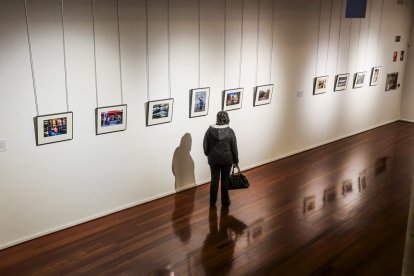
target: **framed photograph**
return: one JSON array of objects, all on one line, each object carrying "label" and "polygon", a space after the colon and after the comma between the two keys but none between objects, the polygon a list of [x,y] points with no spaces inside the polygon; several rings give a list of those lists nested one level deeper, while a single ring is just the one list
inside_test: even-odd
[{"label": "framed photograph", "polygon": [[271,101],[273,90],[273,84],[271,84],[267,85],[257,86],[255,90],[255,95],[254,106],[269,104]]},{"label": "framed photograph", "polygon": [[396,62],[397,60],[398,55],[398,51],[394,51],[393,54],[393,62]]},{"label": "framed photograph", "polygon": [[313,94],[316,95],[325,93],[327,90],[327,86],[328,76],[323,76],[319,77],[316,77],[314,80],[314,90]]},{"label": "framed photograph", "polygon": [[114,132],[122,131],[126,130],[127,122],[127,105],[119,105],[115,106],[101,107],[96,108],[96,135],[104,134]]},{"label": "framed photograph", "polygon": [[382,67],[373,67],[371,72],[370,85],[370,86],[374,86],[378,85],[379,81],[380,74],[381,68]]},{"label": "framed photograph", "polygon": [[61,113],[45,115],[35,117],[36,141],[37,146],[53,143],[65,141],[73,139],[73,112],[64,112],[66,113]]},{"label": "framed photograph", "polygon": [[211,88],[208,87],[204,88],[191,89],[190,112],[190,118],[202,116],[206,116],[208,114],[209,104],[210,89]]},{"label": "framed photograph", "polygon": [[334,91],[342,91],[347,89],[348,82],[350,74],[346,73],[348,74],[337,74],[335,84]]},{"label": "framed photograph", "polygon": [[405,51],[401,51],[400,54],[400,61],[404,61],[404,55]]},{"label": "framed photograph", "polygon": [[393,72],[395,73],[391,73],[387,74],[386,83],[385,91],[396,90],[398,86],[398,72]]},{"label": "framed photograph", "polygon": [[353,86],[354,90],[356,88],[360,88],[364,86],[365,80],[366,72],[357,72],[359,73],[355,73],[354,78],[354,82]]},{"label": "framed photograph", "polygon": [[397,42],[400,42],[401,40],[401,36],[395,36],[395,40],[393,41]]},{"label": "framed photograph", "polygon": [[237,88],[235,89],[226,90],[224,91],[223,104],[223,111],[227,111],[231,110],[240,109],[242,105],[243,89],[244,88]]},{"label": "framed photograph", "polygon": [[164,123],[168,123],[172,121],[173,105],[174,100],[175,99],[172,98],[168,99],[153,101],[149,101],[148,103],[147,120],[147,126],[150,126]]}]

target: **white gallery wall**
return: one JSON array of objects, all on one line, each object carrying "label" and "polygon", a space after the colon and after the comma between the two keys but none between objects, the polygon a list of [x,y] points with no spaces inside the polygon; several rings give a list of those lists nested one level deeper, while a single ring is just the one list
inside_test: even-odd
[{"label": "white gallery wall", "polygon": [[[401,101],[401,118],[406,121],[414,122],[414,78],[410,77],[406,77],[404,81],[404,88]],[[412,17],[411,29],[409,38],[409,41],[407,41],[407,45],[410,45],[408,49],[409,49],[409,54],[407,57],[407,61],[406,65],[405,70],[407,76],[414,76],[414,57],[411,53],[413,47],[414,47],[413,43],[414,35],[414,22]]]},{"label": "white gallery wall", "polygon": [[[406,60],[393,62],[393,52],[403,50],[407,53],[413,5],[411,0],[399,6],[395,0],[368,1],[366,19],[344,19],[346,1],[336,0],[226,0],[207,0],[169,0],[154,0],[148,1],[118,0],[99,0],[91,1],[79,0],[63,1],[63,14],[60,0],[27,0],[27,24],[24,1],[0,0],[0,141],[7,144],[7,150],[0,152],[0,249],[20,242],[182,190],[209,181],[210,171],[201,146],[207,126],[215,122],[215,114],[222,108],[222,90],[244,87],[243,108],[230,112],[231,124],[238,138],[240,166],[246,169],[399,119]],[[36,115],[73,111],[73,140],[36,147],[33,119]],[[123,104],[128,106],[127,131],[96,136],[95,131],[95,107]],[[173,119],[171,123],[146,127],[146,102],[174,97]],[[209,116],[189,118],[189,90],[199,87],[211,87]],[[353,73],[367,71],[364,88],[352,89],[352,80],[345,91],[333,92],[335,74]],[[255,85],[275,84],[271,104],[253,107]],[[328,90],[325,94],[313,95],[314,77],[329,75]],[[399,72],[400,87],[396,91],[385,92],[385,75],[392,72]],[[379,86],[369,86],[370,71],[373,66],[382,66]],[[396,35],[401,35],[401,42],[393,42]],[[27,26],[31,41],[29,48]]]}]

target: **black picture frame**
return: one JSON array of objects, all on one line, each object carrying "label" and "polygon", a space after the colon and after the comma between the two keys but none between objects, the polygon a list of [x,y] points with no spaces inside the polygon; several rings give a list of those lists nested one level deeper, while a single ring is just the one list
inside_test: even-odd
[{"label": "black picture frame", "polygon": [[152,101],[147,102],[147,115],[146,126],[150,126],[172,122],[173,110],[174,99],[173,98],[170,98],[166,99]]},{"label": "black picture frame", "polygon": [[38,146],[60,142],[72,140],[73,138],[73,112],[64,112],[60,113],[56,113],[52,114],[41,115],[34,117],[35,131],[36,145]]},{"label": "black picture frame", "polygon": [[127,107],[126,103],[121,105],[115,105],[111,106],[99,107],[95,109],[95,117],[96,135],[106,134],[116,132],[125,131],[127,128]]}]

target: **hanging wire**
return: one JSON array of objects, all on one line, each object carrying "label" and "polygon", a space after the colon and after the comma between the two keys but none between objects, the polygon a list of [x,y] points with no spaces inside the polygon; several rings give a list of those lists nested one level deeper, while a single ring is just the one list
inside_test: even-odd
[{"label": "hanging wire", "polygon": [[146,0],[146,68],[147,86],[147,101],[151,100],[150,99],[150,94],[149,69],[149,15],[148,0]]},{"label": "hanging wire", "polygon": [[350,54],[351,41],[352,35],[352,28],[353,20],[351,17],[350,22],[351,20],[350,25],[350,30],[348,46],[347,61],[348,61],[347,64],[347,73],[349,70]]},{"label": "hanging wire", "polygon": [[242,66],[243,48],[243,38],[244,20],[244,0],[242,0],[242,4],[241,19],[241,31],[240,48],[240,55],[239,72],[239,80],[238,87],[241,87],[241,80]]},{"label": "hanging wire", "polygon": [[359,63],[359,53],[360,47],[361,35],[362,19],[359,19],[359,33],[358,37],[357,50],[357,70],[361,70],[358,68],[360,68]]},{"label": "hanging wire", "polygon": [[199,18],[198,27],[198,86],[200,89],[201,85],[201,0],[199,0],[198,3],[198,20]]},{"label": "hanging wire", "polygon": [[168,12],[167,17],[168,35],[168,83],[169,97],[172,98],[171,81],[171,59],[170,50],[171,46],[170,35],[170,0],[168,0]]},{"label": "hanging wire", "polygon": [[272,0],[272,20],[271,33],[271,37],[270,54],[269,72],[269,84],[271,83],[272,71],[273,54],[274,36],[274,21],[275,17],[274,6],[275,6],[274,4],[275,0]]},{"label": "hanging wire", "polygon": [[320,0],[319,19],[318,35],[317,48],[316,64],[315,69],[315,76],[317,76],[318,72],[319,55],[320,41],[320,31],[321,25],[322,7],[322,0]]},{"label": "hanging wire", "polygon": [[120,81],[120,86],[121,100],[121,104],[124,104],[123,93],[123,86],[122,68],[122,64],[121,45],[121,41],[120,28],[120,24],[119,5],[119,0],[117,0],[117,18],[118,36],[118,45],[119,63]]},{"label": "hanging wire", "polygon": [[226,35],[227,11],[227,0],[225,0],[224,15],[224,90],[226,90]]},{"label": "hanging wire", "polygon": [[328,44],[326,58],[325,71],[325,75],[327,75],[328,67],[328,62],[330,46],[331,31],[332,21],[333,5],[333,0],[331,0],[331,4],[330,19],[329,29],[328,36]]},{"label": "hanging wire", "polygon": [[62,26],[62,30],[63,48],[64,66],[65,85],[66,103],[67,110],[69,113],[69,98],[68,89],[67,74],[67,70],[66,51],[65,33],[64,28],[64,9],[63,0],[61,0],[61,4]]},{"label": "hanging wire", "polygon": [[378,61],[378,56],[379,52],[380,42],[382,31],[383,16],[384,8],[384,3],[385,1],[383,0],[382,2],[381,13],[380,24],[380,28],[378,38],[377,47],[376,60],[375,62],[377,65]]},{"label": "hanging wire", "polygon": [[[372,8],[373,0],[371,0],[370,5],[370,14],[368,26],[368,33],[366,43],[366,48],[368,48],[368,45],[370,33],[371,26],[372,12],[373,9]],[[365,67],[366,68],[368,61],[368,54],[366,54]]]},{"label": "hanging wire", "polygon": [[255,86],[259,85],[258,84],[258,72],[259,54],[259,43],[260,25],[260,17],[261,1],[259,0],[258,4],[258,8],[257,25],[257,29],[256,46],[256,69]]},{"label": "hanging wire", "polygon": [[341,3],[340,19],[339,28],[339,36],[338,40],[337,55],[336,67],[335,71],[337,75],[338,73],[338,67],[339,59],[340,47],[341,37],[342,21],[343,5],[343,1],[345,0],[342,0]]},{"label": "hanging wire", "polygon": [[39,110],[38,103],[37,90],[35,77],[34,70],[34,66],[32,50],[31,43],[30,33],[29,26],[28,15],[27,2],[26,0],[24,1],[25,11],[25,16],[27,32],[28,44],[30,61],[32,78],[32,83],[33,87],[35,104],[36,108],[36,113],[38,117],[39,115]]},{"label": "hanging wire", "polygon": [[94,58],[95,83],[96,97],[96,106],[99,107],[98,92],[98,86],[97,73],[97,69],[96,46],[96,40],[95,21],[95,2],[96,1],[92,0],[92,11],[93,35],[93,40]]}]

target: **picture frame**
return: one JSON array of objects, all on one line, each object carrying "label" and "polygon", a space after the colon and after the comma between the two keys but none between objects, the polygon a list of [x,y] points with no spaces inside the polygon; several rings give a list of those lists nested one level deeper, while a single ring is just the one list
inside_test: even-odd
[{"label": "picture frame", "polygon": [[225,90],[223,94],[223,111],[227,111],[239,109],[242,107],[243,93],[243,88],[237,88],[233,89]]},{"label": "picture frame", "polygon": [[386,78],[386,82],[385,91],[397,90],[398,86],[398,72],[393,72],[395,73],[388,73]]},{"label": "picture frame", "polygon": [[400,53],[400,61],[404,61],[404,55],[405,51],[402,50]]},{"label": "picture frame", "polygon": [[347,89],[349,79],[350,75],[349,73],[344,73],[346,74],[338,74],[336,77],[334,91],[342,91]]},{"label": "picture frame", "polygon": [[168,123],[172,121],[173,107],[174,99],[172,98],[167,98],[169,99],[165,99],[153,101],[149,101],[147,107],[147,126],[150,126],[159,124]]},{"label": "picture frame", "polygon": [[127,104],[122,105],[108,106],[104,107],[100,107],[96,108],[96,135],[106,134],[109,133],[122,131],[126,130],[127,124]]},{"label": "picture frame", "polygon": [[394,51],[393,54],[393,62],[396,62],[397,60],[398,55],[398,51]]},{"label": "picture frame", "polygon": [[321,94],[326,93],[327,89],[328,76],[319,76],[321,77],[316,77],[314,80],[314,84],[313,95],[317,95]]},{"label": "picture frame", "polygon": [[364,86],[366,74],[366,71],[362,72],[359,72],[355,73],[354,77],[353,88],[362,88]]},{"label": "picture frame", "polygon": [[208,114],[209,107],[210,87],[204,87],[206,88],[201,88],[191,89],[190,92],[190,118],[191,118],[209,115]]},{"label": "picture frame", "polygon": [[377,86],[379,82],[380,77],[381,67],[373,67],[371,71],[370,84],[370,86]]},{"label": "picture frame", "polygon": [[274,84],[269,84],[267,85],[256,86],[255,89],[254,106],[258,106],[268,104],[272,103],[271,102],[273,91]]},{"label": "picture frame", "polygon": [[60,113],[50,114],[38,116],[34,118],[35,123],[36,137],[36,145],[38,146],[53,143],[61,142],[71,140],[73,139],[73,112],[64,112]]}]

